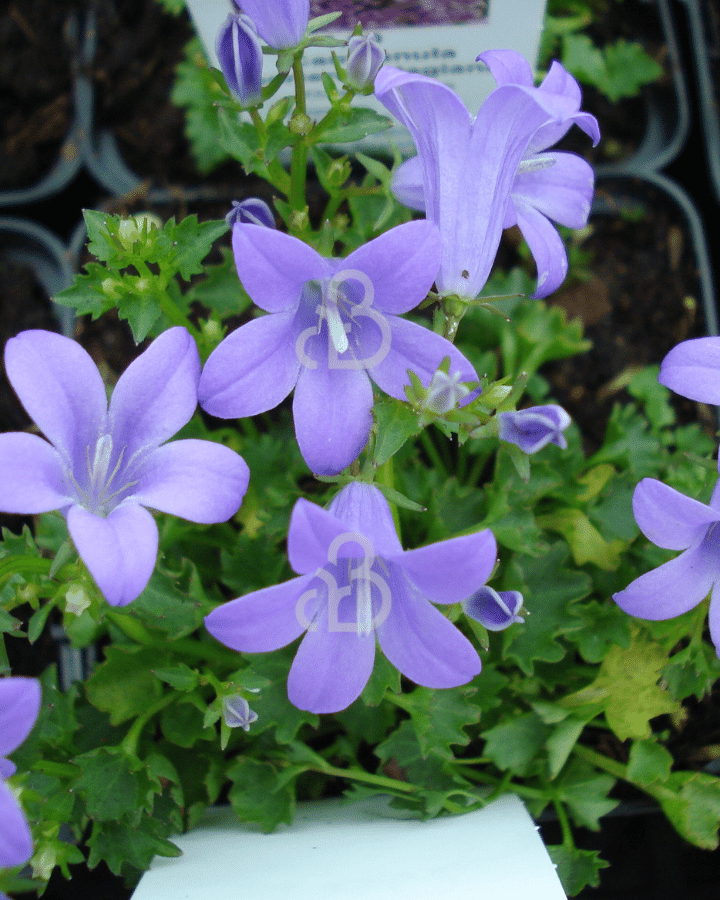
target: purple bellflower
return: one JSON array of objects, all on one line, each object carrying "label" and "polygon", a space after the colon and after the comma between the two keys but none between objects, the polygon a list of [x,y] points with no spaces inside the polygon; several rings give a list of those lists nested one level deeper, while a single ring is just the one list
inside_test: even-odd
[{"label": "purple bellflower", "polygon": [[404,400],[408,369],[412,369],[426,387],[446,355],[450,357],[450,370],[464,381],[478,381],[474,368],[450,342],[426,328],[398,317],[424,299],[436,275],[440,252],[437,230],[431,222],[417,221],[395,227],[342,259],[327,259],[295,237],[257,225],[240,224],[233,227],[233,250],[240,280],[254,302],[271,315],[258,317],[229,335],[210,355],[198,384],[200,404],[210,414],[224,418],[251,416],[274,408],[295,388],[293,410],[296,436],[302,455],[313,472],[325,475],[337,474],[357,457],[367,442],[372,423],[373,394],[370,379],[389,395]]},{"label": "purple bellflower", "polygon": [[655,479],[645,477],[636,487],[633,497],[633,511],[637,524],[648,539],[658,546],[667,549],[684,551],[677,557],[636,579],[624,590],[614,595],[613,599],[623,611],[639,618],[651,620],[665,620],[681,615],[698,605],[712,591],[709,614],[710,636],[720,658],[720,509],[720,480],[716,486],[708,505],[692,499]]},{"label": "purple bellflower", "polygon": [[386,54],[379,44],[375,35],[370,33],[355,35],[349,38],[346,70],[348,83],[360,91],[372,85],[377,74],[384,62]]},{"label": "purple bellflower", "polygon": [[479,622],[489,631],[498,631],[503,630],[516,622],[523,623],[525,619],[517,614],[523,603],[522,593],[515,591],[504,591],[498,592],[486,585],[478,590],[470,597],[462,602],[463,610],[467,616]]},{"label": "purple bellflower", "polygon": [[262,51],[255,24],[247,15],[240,14],[234,15],[230,14],[221,28],[216,39],[216,53],[229,90],[238,102],[244,107],[257,106],[262,98]]},{"label": "purple bellflower", "polygon": [[11,790],[3,780],[16,772],[14,764],[5,758],[6,754],[13,752],[28,736],[39,714],[41,699],[40,683],[35,679],[20,677],[0,678],[0,868],[8,868],[23,864],[29,860],[32,854],[32,836],[24,814]]},{"label": "purple bellflower", "polygon": [[237,7],[254,21],[258,33],[268,46],[278,50],[287,49],[297,46],[305,35],[309,18],[309,0],[234,0]]},{"label": "purple bellflower", "polygon": [[247,732],[250,730],[250,725],[257,721],[258,717],[257,713],[251,709],[247,700],[240,694],[223,697],[222,705],[224,722],[230,728],[241,728]]},{"label": "purple bellflower", "polygon": [[216,608],[204,621],[210,633],[225,645],[242,652],[268,652],[286,645],[305,633],[289,673],[288,697],[296,707],[318,713],[332,713],[346,708],[361,694],[373,670],[376,637],[386,658],[413,682],[436,689],[463,685],[481,671],[480,657],[467,639],[433,604],[461,602],[487,580],[496,560],[496,542],[489,529],[408,551],[402,550],[388,505],[378,487],[354,481],[337,494],[327,511],[301,498],[292,513],[288,536],[289,563],[300,576],[273,587],[261,589]]},{"label": "purple bellflower", "polygon": [[88,353],[73,340],[48,331],[26,331],[8,341],[4,355],[8,377],[21,402],[48,440],[25,432],[0,434],[0,511],[33,514],[59,509],[67,519],[68,529],[79,554],[108,602],[117,607],[131,602],[143,591],[155,567],[158,545],[158,527],[145,506],[200,523],[225,522],[239,508],[250,478],[248,468],[241,456],[221,444],[193,439],[164,443],[190,420],[196,408],[200,363],[196,345],[187,330],[178,326],[163,333],[128,367],[117,382],[109,406],[100,373]]},{"label": "purple bellflower", "polygon": [[411,131],[419,155],[403,163],[393,177],[392,190],[400,201],[438,223],[443,237],[444,256],[438,283],[440,293],[474,297],[482,289],[492,266],[503,228],[518,224],[531,249],[538,267],[537,296],[547,296],[562,282],[567,270],[567,256],[561,240],[548,218],[572,227],[582,227],[587,221],[594,184],[592,169],[584,160],[572,154],[539,152],[556,143],[573,124],[577,124],[597,142],[599,134],[595,118],[579,111],[580,91],[576,81],[556,62],[541,86],[534,89],[531,68],[524,58],[513,51],[489,51],[478,56],[490,68],[499,86],[483,104],[474,120],[453,92],[424,76],[401,77],[386,67],[375,82],[376,97]]},{"label": "purple bellflower", "polygon": [[670,350],[662,362],[658,379],[660,383],[682,396],[698,402],[720,405],[720,337],[706,337],[683,341]]},{"label": "purple bellflower", "polygon": [[562,432],[571,424],[571,418],[563,408],[553,403],[512,412],[501,412],[497,413],[498,427],[498,436],[502,440],[516,445],[527,454],[534,454],[551,442],[563,449],[567,449],[567,442]]},{"label": "purple bellflower", "polygon": [[418,152],[422,174],[422,195],[427,218],[439,227],[442,243],[442,261],[436,281],[439,294],[474,299],[485,284],[493,264],[502,232],[511,189],[519,164],[533,134],[554,116],[538,93],[516,85],[507,85],[493,91],[473,118],[456,92],[435,79],[384,65],[375,80],[375,96],[410,132]]}]

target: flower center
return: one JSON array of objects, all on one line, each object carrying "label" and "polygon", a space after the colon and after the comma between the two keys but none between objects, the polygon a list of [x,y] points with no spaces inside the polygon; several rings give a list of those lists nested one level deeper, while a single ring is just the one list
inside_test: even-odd
[{"label": "flower center", "polygon": [[81,473],[67,473],[77,493],[79,503],[93,514],[105,517],[118,505],[118,497],[138,482],[126,480],[128,474],[127,466],[123,467],[125,448],[121,448],[113,463],[114,451],[112,438],[108,433],[99,438],[91,455],[91,445],[86,446],[86,471]]},{"label": "flower center", "polygon": [[346,328],[341,313],[341,308],[347,314],[348,310],[344,308],[349,302],[341,283],[332,279],[322,285],[322,302],[319,311],[320,317],[326,319],[330,338],[338,354],[345,352],[349,345]]}]

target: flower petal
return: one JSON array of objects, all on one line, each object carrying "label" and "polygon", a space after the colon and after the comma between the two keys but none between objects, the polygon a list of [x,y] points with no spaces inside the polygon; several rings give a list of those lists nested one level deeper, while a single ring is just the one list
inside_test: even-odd
[{"label": "flower petal", "polygon": [[103,381],[95,364],[87,352],[73,340],[55,333],[39,330],[24,331],[7,342],[5,350],[5,362],[8,378],[27,412],[69,465],[77,461],[84,465],[87,446],[94,447],[106,420],[107,403]]},{"label": "flower petal", "polygon": [[711,598],[708,619],[710,634],[711,639],[715,647],[718,657],[720,657],[720,582],[717,582],[713,588]]},{"label": "flower petal", "polygon": [[294,394],[293,410],[296,436],[301,452],[307,464],[313,472],[324,475],[336,475],[357,458],[368,440],[372,424],[373,393],[367,374],[363,369],[332,369],[317,363],[316,368],[302,367]]},{"label": "flower petal", "polygon": [[303,285],[308,281],[321,279],[333,275],[330,264],[306,243],[288,234],[258,225],[246,224],[235,224],[232,234],[232,247],[238,274],[244,288],[257,306],[269,312],[280,312],[297,308]]},{"label": "flower petal", "polygon": [[491,574],[497,558],[497,548],[495,539],[491,531],[487,529],[476,533],[449,539],[405,552],[395,560],[422,595],[435,603],[456,603],[467,598],[487,581]]},{"label": "flower petal", "polygon": [[301,497],[293,508],[288,532],[287,545],[289,562],[294,571],[305,574],[314,572],[337,560],[339,553],[331,554],[330,547],[338,544],[339,539],[348,534],[349,527],[341,521],[332,510],[328,511]]},{"label": "flower petal", "polygon": [[175,327],[164,332],[138,357],[131,363],[118,380],[112,395],[109,410],[111,434],[116,447],[125,447],[125,460],[128,461],[137,450],[156,447],[171,437],[190,420],[197,406],[197,389],[200,373],[199,353],[193,339],[185,328]]},{"label": "flower petal", "polygon": [[270,4],[263,0],[243,0],[238,4],[245,14],[251,18],[257,27],[258,33],[269,46],[275,49],[282,49],[296,46],[302,39],[306,32],[309,16],[309,0],[277,0]]},{"label": "flower petal", "polygon": [[298,708],[316,713],[334,713],[346,708],[357,699],[370,678],[374,664],[375,646],[375,634],[358,634],[356,630],[330,630],[328,608],[326,603],[313,622],[313,628],[308,631],[300,645],[290,670],[288,680],[288,699]]},{"label": "flower petal", "polygon": [[581,228],[587,224],[594,187],[594,172],[585,160],[572,154],[559,152],[538,154],[525,159],[513,182],[512,193],[513,201],[527,204],[554,221],[571,228]]},{"label": "flower petal", "polygon": [[234,650],[252,653],[273,651],[290,643],[305,631],[315,615],[324,584],[311,573],[270,587],[255,591],[217,607],[205,619],[205,625],[209,633],[219,641]]},{"label": "flower petal", "polygon": [[455,346],[444,338],[425,327],[404,319],[388,316],[391,333],[391,343],[389,351],[377,364],[368,370],[371,378],[382,390],[396,398],[406,400],[404,386],[409,385],[408,368],[416,373],[425,388],[429,385],[433,376],[446,356],[450,357],[450,375],[459,374],[462,381],[477,382],[478,376],[471,364]]},{"label": "flower petal", "polygon": [[360,247],[341,262],[336,278],[341,271],[356,270],[368,274],[373,296],[364,298],[364,305],[370,305],[384,313],[399,314],[411,310],[423,300],[432,286],[440,264],[442,249],[439,231],[432,222],[421,220],[406,223],[393,228]]},{"label": "flower petal", "polygon": [[706,549],[704,543],[683,552],[677,557],[636,579],[624,590],[613,595],[613,599],[623,611],[636,617],[651,620],[662,620],[676,617],[695,607],[706,597],[714,583],[720,578],[717,561]]},{"label": "flower petal", "polygon": [[113,606],[123,606],[133,601],[145,588],[151,576],[156,562],[158,545],[158,530],[152,515],[142,507],[132,502],[127,502],[114,509],[105,519],[97,516],[76,505],[72,506],[67,513],[68,528],[79,554],[108,602]]},{"label": "flower petal", "polygon": [[[411,585],[397,565],[388,562],[388,579],[392,600],[390,614],[376,629],[380,646],[388,660],[405,675],[416,683],[431,688],[445,688],[465,684],[481,671],[480,658],[472,645],[453,624]],[[449,570],[444,566],[446,578]]]},{"label": "flower petal", "polygon": [[659,382],[680,395],[699,402],[720,405],[720,337],[706,337],[684,341],[672,348],[662,361],[658,378]]},{"label": "flower petal", "polygon": [[526,203],[517,200],[513,197],[519,227],[530,249],[535,261],[538,273],[536,290],[533,296],[538,298],[547,296],[559,287],[567,273],[568,262],[564,245],[556,229],[545,216]]},{"label": "flower petal", "polygon": [[391,511],[387,501],[378,487],[361,482],[352,482],[347,485],[333,498],[329,509],[346,527],[350,532],[364,535],[371,545],[373,556],[384,557],[402,553],[402,546],[398,537]]},{"label": "flower petal", "polygon": [[422,162],[419,156],[414,156],[402,163],[394,173],[391,182],[391,191],[399,202],[411,209],[425,213],[425,203],[423,185],[423,173]]},{"label": "flower petal", "polygon": [[292,312],[262,316],[240,327],[225,338],[211,354],[203,368],[198,390],[199,401],[202,408],[212,415],[224,418],[238,418],[255,415],[274,408],[290,393],[297,380],[300,364],[295,342]]},{"label": "flower petal", "polygon": [[248,466],[239,454],[221,444],[205,440],[188,439],[171,442],[154,450],[143,460],[140,478],[132,494],[134,500],[143,505],[193,521],[207,524],[226,521],[237,512],[247,489],[249,478]]},{"label": "flower petal", "polygon": [[32,855],[32,835],[26,819],[22,810],[9,787],[0,780],[0,868],[9,868],[20,865],[28,861]]},{"label": "flower petal", "polygon": [[638,525],[647,538],[659,547],[674,550],[684,550],[704,535],[711,523],[720,521],[720,511],[687,496],[653,478],[643,478],[636,487],[632,501],[634,517]]},{"label": "flower petal", "polygon": [[41,702],[41,688],[37,679],[21,677],[0,678],[0,756],[3,757],[12,752],[27,738],[38,716]]},{"label": "flower petal", "polygon": [[9,513],[34,514],[62,508],[73,501],[63,475],[63,465],[58,451],[46,441],[36,435],[19,432],[0,434],[0,510]]}]

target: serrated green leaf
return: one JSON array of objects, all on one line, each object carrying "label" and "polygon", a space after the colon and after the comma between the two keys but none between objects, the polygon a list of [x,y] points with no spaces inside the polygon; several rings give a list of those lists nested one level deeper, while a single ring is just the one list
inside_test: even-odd
[{"label": "serrated green leaf", "polygon": [[342,122],[327,128],[315,135],[316,139],[321,139],[323,143],[338,144],[357,141],[368,136],[386,130],[392,126],[392,120],[366,107],[355,107],[350,112],[346,120]]},{"label": "serrated green leaf", "polygon": [[500,723],[482,734],[486,742],[483,755],[492,759],[499,768],[512,770],[515,775],[522,776],[528,774],[533,760],[540,754],[551,731],[550,727],[545,724],[533,713],[526,713]]},{"label": "serrated green leaf", "polygon": [[94,868],[104,860],[112,872],[121,876],[123,868],[129,866],[140,872],[146,871],[155,856],[174,857],[182,855],[180,849],[167,839],[150,832],[153,820],[144,819],[142,828],[122,822],[94,822],[88,844],[90,851],[88,862],[89,868]]},{"label": "serrated green leaf", "polygon": [[548,772],[551,779],[555,778],[563,768],[586,725],[586,720],[573,716],[569,716],[555,726],[546,743],[548,758]]},{"label": "serrated green leaf", "polygon": [[110,714],[111,724],[116,725],[141,714],[161,696],[162,687],[151,671],[158,665],[158,654],[156,649],[148,648],[135,651],[117,646],[108,646],[105,651],[106,660],[96,668],[86,684],[86,688],[89,699],[97,708]]},{"label": "serrated green leaf", "polygon": [[241,821],[257,823],[267,833],[272,831],[281,823],[291,824],[295,805],[294,791],[290,785],[280,785],[277,770],[272,765],[248,758],[240,758],[228,769],[228,776],[233,785],[229,793],[229,798],[235,812]]},{"label": "serrated green leaf", "polygon": [[199,684],[199,675],[196,671],[191,669],[185,663],[180,663],[178,666],[165,668],[156,668],[152,670],[155,676],[180,691],[188,691],[193,689]]},{"label": "serrated green leaf", "polygon": [[640,785],[648,785],[658,782],[665,782],[669,776],[673,761],[672,755],[662,746],[653,740],[633,741],[630,752],[627,773],[629,779]]},{"label": "serrated green leaf", "polygon": [[116,821],[135,812],[139,801],[139,782],[122,750],[99,748],[76,759],[82,771],[74,787],[84,796],[88,813],[92,819],[99,821]]},{"label": "serrated green leaf", "polygon": [[615,784],[615,778],[610,775],[599,772],[590,765],[574,757],[554,782],[559,797],[566,805],[577,823],[592,830],[599,830],[599,819],[616,807],[619,801],[608,797],[609,792]]},{"label": "serrated green leaf", "polygon": [[675,772],[670,775],[664,786],[676,794],[669,797],[664,791],[655,794],[669,820],[680,834],[694,845],[709,850],[715,850],[718,846],[718,830],[720,826],[720,778],[703,772]]},{"label": "serrated green leaf", "polygon": [[555,865],[564,890],[570,896],[574,896],[587,886],[596,887],[600,884],[599,871],[609,865],[607,861],[601,858],[598,851],[583,850],[567,845],[548,845],[547,849]]},{"label": "serrated green leaf", "polygon": [[403,695],[401,706],[410,713],[412,724],[416,732],[422,757],[426,757],[431,752],[448,759],[455,758],[451,747],[455,745],[465,746],[470,740],[465,728],[477,722],[480,717],[480,708],[470,699],[475,692],[474,688],[458,688],[436,691],[419,686],[412,693]]}]

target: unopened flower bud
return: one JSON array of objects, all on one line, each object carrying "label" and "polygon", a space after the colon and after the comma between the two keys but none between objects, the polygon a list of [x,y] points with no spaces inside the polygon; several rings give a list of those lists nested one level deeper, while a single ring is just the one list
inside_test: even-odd
[{"label": "unopened flower bud", "polygon": [[498,412],[498,434],[501,440],[515,444],[527,454],[533,454],[552,442],[564,450],[567,446],[567,442],[562,432],[571,424],[571,418],[561,406],[551,404],[534,407],[514,412]]},{"label": "unopened flower bud", "polygon": [[451,375],[439,369],[434,374],[428,387],[425,402],[426,408],[440,415],[447,412],[456,407],[460,400],[464,399],[469,393],[469,389],[463,384],[459,373]]},{"label": "unopened flower bud", "polygon": [[517,614],[523,603],[522,593],[515,591],[506,591],[498,592],[488,586],[484,586],[462,603],[463,610],[467,616],[479,622],[489,631],[501,631],[516,622],[524,622],[523,618]]},{"label": "unopened flower bud", "polygon": [[232,201],[232,208],[225,218],[226,222],[231,228],[236,224],[250,224],[261,225],[270,228],[276,228],[275,220],[271,210],[267,203],[259,198],[249,198],[242,201]]},{"label": "unopened flower bud", "polygon": [[224,697],[222,702],[223,712],[223,717],[226,725],[230,728],[234,728],[241,727],[245,732],[249,731],[250,725],[258,719],[258,714],[251,710],[246,699],[238,694]]},{"label": "unopened flower bud", "polygon": [[257,105],[261,102],[262,51],[255,24],[246,14],[229,15],[219,32],[216,42],[216,51],[221,70],[231,93],[242,106],[247,107]]},{"label": "unopened flower bud", "polygon": [[371,33],[351,37],[348,43],[347,70],[347,82],[356,89],[361,90],[372,85],[377,74],[385,60],[385,51],[381,48],[376,36]]}]

